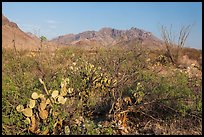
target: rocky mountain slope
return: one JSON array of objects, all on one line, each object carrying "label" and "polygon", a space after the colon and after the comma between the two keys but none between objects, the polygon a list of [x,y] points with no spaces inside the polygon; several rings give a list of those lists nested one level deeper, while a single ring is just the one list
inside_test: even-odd
[{"label": "rocky mountain slope", "polygon": [[111,28],[106,28],[103,28],[98,31],[87,31],[77,34],[69,34],[52,39],[51,41],[59,44],[72,45],[90,45],[94,43],[95,44],[106,46],[121,45],[127,45],[130,43],[134,42],[134,43],[138,42],[144,45],[151,47],[157,47],[157,48],[161,47],[161,41],[150,32],[145,31],[137,28],[132,28],[128,30],[119,30]]},{"label": "rocky mountain slope", "polygon": [[15,42],[15,47],[18,49],[38,49],[40,45],[40,41],[37,40],[27,34],[20,29],[16,23],[9,21],[2,13],[2,47],[9,48],[13,48]]}]

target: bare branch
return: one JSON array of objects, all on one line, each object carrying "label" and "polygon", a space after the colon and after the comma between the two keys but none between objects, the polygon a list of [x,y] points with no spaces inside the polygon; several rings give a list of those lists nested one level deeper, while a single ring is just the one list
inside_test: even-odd
[{"label": "bare branch", "polygon": [[[190,33],[191,25],[186,26],[182,26],[179,32],[178,42],[176,45],[175,40],[175,34],[172,34],[172,25],[171,25],[169,30],[167,30],[167,28],[162,25],[161,28],[161,36],[164,41],[166,48],[166,53],[165,53],[168,58],[170,58],[171,61],[174,65],[177,61],[180,53],[180,51],[184,46],[187,39]],[[174,50],[176,50],[175,52],[171,51],[174,49],[172,48],[175,47]]]}]

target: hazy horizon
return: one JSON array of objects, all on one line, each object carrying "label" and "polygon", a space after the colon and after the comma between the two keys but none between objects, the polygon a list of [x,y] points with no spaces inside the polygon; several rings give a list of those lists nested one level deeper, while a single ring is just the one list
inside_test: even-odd
[{"label": "hazy horizon", "polygon": [[202,49],[202,2],[2,2],[2,13],[10,20],[18,24],[19,27],[25,32],[30,32],[35,34],[39,36],[43,35],[47,37],[49,40],[61,35],[70,34],[72,33],[75,34],[85,31],[97,31],[105,27],[116,28],[114,29],[125,30],[132,28],[130,27],[135,27],[152,33],[157,37],[161,39],[160,30],[161,25],[169,27],[172,23],[173,27],[173,32],[178,32],[179,28],[183,25],[193,25],[190,35],[186,42],[186,47],[190,47],[200,49]]}]

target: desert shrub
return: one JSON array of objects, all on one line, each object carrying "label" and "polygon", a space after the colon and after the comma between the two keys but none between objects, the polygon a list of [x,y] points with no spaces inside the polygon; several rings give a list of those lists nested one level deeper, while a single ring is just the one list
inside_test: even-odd
[{"label": "desert shrub", "polygon": [[[87,111],[92,108],[96,105],[97,101],[96,99],[98,98],[99,100],[102,96],[107,95],[109,95],[111,91],[111,88],[117,81],[110,77],[110,75],[101,71],[101,67],[100,66],[96,67],[92,64],[84,61],[82,59],[80,62],[80,60],[76,62],[75,62],[69,66],[69,70],[68,77],[70,79],[70,83],[69,86],[74,88],[74,97],[79,99],[80,101],[81,99],[84,104],[83,105],[83,111],[89,112]],[[92,95],[95,95],[95,101],[94,99]]]},{"label": "desert shrub", "polygon": [[[3,56],[2,85],[2,120],[3,134],[96,134],[126,134],[131,133],[135,134],[139,128],[143,128],[146,121],[158,121],[162,120],[166,122],[178,118],[182,118],[193,117],[195,120],[202,116],[201,79],[194,77],[190,78],[182,71],[174,68],[165,58],[161,57],[159,62],[163,63],[163,67],[168,71],[170,75],[163,76],[154,72],[151,68],[154,64],[154,59],[163,53],[163,51],[145,51],[136,48],[132,49],[126,49],[121,47],[107,48],[103,48],[97,49],[97,53],[89,54],[89,50],[80,48],[70,47],[64,47],[52,52],[43,51],[37,52],[20,51],[16,53],[15,51],[3,49],[2,56]],[[39,115],[40,110],[37,108],[42,102],[40,98],[35,99],[35,106],[32,111],[36,117],[35,120],[39,123],[33,133],[28,129],[32,127],[32,121],[30,117],[30,125],[28,118],[22,113],[17,111],[16,107],[20,104],[27,108],[31,98],[32,93],[35,92],[39,95],[47,99],[52,97],[51,93],[58,91],[59,95],[63,89],[67,94],[63,97],[68,99],[64,104],[54,103],[52,106],[47,104],[45,109],[48,113],[46,119],[42,120]],[[58,116],[54,116],[50,111],[58,112]],[[43,80],[44,85],[39,81],[39,77]],[[49,94],[45,93],[45,89],[44,84]],[[146,60],[150,58],[151,62]]]},{"label": "desert shrub", "polygon": [[[74,62],[69,68],[70,70],[66,79],[64,79],[61,83],[61,92],[65,90],[68,94],[68,96],[71,100],[75,98],[79,100],[77,106],[75,106],[75,109],[77,109],[79,113],[77,114],[84,116],[88,116],[89,113],[91,113],[90,110],[96,107],[97,103],[98,103],[97,100],[100,102],[102,96],[105,95],[110,95],[111,89],[112,86],[116,84],[117,81],[112,78],[107,74],[101,72],[101,68],[100,67],[96,67],[92,64],[87,62],[81,61],[77,61],[79,62]],[[35,133],[36,134],[43,134],[46,130],[48,135],[48,129],[52,129],[50,128],[43,129],[47,126],[54,125],[50,123],[46,124],[42,123],[40,128],[39,126],[40,131],[32,131],[30,131]],[[88,129],[87,133],[94,134],[96,133],[91,130],[93,129]],[[59,111],[59,107],[52,105],[54,111],[55,106]],[[60,113],[61,113],[66,112],[61,109]],[[46,110],[46,116],[48,112],[50,111]],[[49,116],[47,116],[46,117],[46,119],[49,119]],[[55,119],[54,123],[58,122]],[[54,132],[49,130],[49,133]],[[47,90],[47,92],[52,92],[48,90]],[[57,90],[53,91],[53,92],[57,92]],[[39,96],[43,96],[41,93]],[[42,130],[44,131],[42,133],[41,130]],[[44,86],[45,90],[46,92],[46,89]],[[94,96],[92,95],[96,95],[96,97]],[[33,110],[35,111],[37,108]],[[53,118],[53,116],[50,116],[51,117]],[[68,89],[66,88],[69,87]],[[41,101],[42,103],[42,98]]]},{"label": "desert shrub", "polygon": [[[152,104],[148,106],[147,107],[147,111],[151,110],[152,112],[156,112],[158,117],[161,117],[161,113],[160,115],[161,110],[163,110],[167,109],[168,111],[163,111],[165,112],[162,116],[168,115],[172,117],[175,113],[177,117],[178,115],[183,116],[189,115],[191,112],[198,111],[198,109],[196,108],[200,105],[197,103],[196,98],[198,99],[198,98],[194,91],[188,85],[188,77],[186,74],[179,71],[176,71],[174,76],[168,77],[162,77],[158,76],[155,74],[145,72],[145,74],[141,75],[143,80],[143,82],[145,89],[144,91],[145,95],[143,100],[144,104]],[[199,91],[199,94],[201,94],[201,91]],[[197,107],[196,106],[195,104],[197,104]],[[170,108],[172,111],[169,110]],[[155,107],[153,106],[156,105]]]}]

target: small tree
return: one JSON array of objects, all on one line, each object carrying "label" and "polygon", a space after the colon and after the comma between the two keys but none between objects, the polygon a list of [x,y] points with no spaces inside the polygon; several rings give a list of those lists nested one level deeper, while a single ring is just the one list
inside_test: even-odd
[{"label": "small tree", "polygon": [[46,41],[47,41],[47,38],[45,36],[41,36],[41,38],[40,36],[41,42]]},{"label": "small tree", "polygon": [[191,25],[186,26],[182,26],[179,32],[178,42],[176,44],[175,39],[175,34],[172,34],[172,24],[169,30],[168,31],[166,27],[162,25],[161,28],[161,35],[163,40],[164,40],[166,48],[166,52],[165,54],[170,60],[173,64],[176,64],[178,60],[178,58],[180,54],[180,52],[184,46],[187,39],[189,35],[191,27]]},{"label": "small tree", "polygon": [[47,38],[45,36],[41,36],[40,38],[41,42],[41,49],[42,47],[42,43],[45,41],[47,41]]}]

